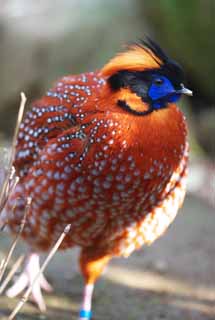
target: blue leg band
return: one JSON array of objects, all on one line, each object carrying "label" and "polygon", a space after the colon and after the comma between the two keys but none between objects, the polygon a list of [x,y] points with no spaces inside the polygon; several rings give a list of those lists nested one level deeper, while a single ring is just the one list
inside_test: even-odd
[{"label": "blue leg band", "polygon": [[91,311],[83,310],[83,308],[80,312],[79,317],[80,315],[80,319],[81,318],[91,319],[92,313]]}]

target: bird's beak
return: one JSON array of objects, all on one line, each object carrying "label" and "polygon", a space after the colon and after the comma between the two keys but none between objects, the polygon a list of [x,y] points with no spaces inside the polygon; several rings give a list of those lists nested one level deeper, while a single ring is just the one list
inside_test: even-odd
[{"label": "bird's beak", "polygon": [[188,95],[189,96],[193,96],[193,92],[187,88],[183,86],[185,85],[181,84],[181,89],[176,91],[178,92],[176,93]]}]

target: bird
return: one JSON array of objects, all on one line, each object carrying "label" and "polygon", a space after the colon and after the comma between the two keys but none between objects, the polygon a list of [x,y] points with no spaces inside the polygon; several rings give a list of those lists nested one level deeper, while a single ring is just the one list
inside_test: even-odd
[{"label": "bird", "polygon": [[[60,247],[61,251],[78,246],[80,250],[79,265],[84,281],[83,298],[78,319],[85,320],[92,318],[92,300],[95,283],[112,258],[121,256],[128,257],[134,251],[151,244],[163,234],[172,222],[183,203],[186,191],[189,151],[186,118],[175,103],[184,95],[192,95],[192,91],[184,86],[185,77],[182,67],[165,52],[155,41],[148,37],[128,45],[97,71],[62,77],[42,98],[34,102],[21,123],[16,144],[14,165],[19,181],[10,196],[1,219],[6,221],[10,230],[14,235],[18,232],[25,210],[27,199],[31,198],[31,204],[27,215],[22,237],[29,247],[23,270],[17,281],[6,291],[9,298],[19,294],[32,283],[32,280],[40,269],[40,254],[51,249],[67,225],[70,224],[70,229]],[[46,309],[41,289],[50,291],[51,287],[42,273],[34,284],[31,295],[42,312]]]}]

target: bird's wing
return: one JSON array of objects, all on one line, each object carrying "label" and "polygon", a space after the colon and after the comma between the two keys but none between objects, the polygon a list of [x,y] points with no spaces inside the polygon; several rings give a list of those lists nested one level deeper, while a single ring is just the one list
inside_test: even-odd
[{"label": "bird's wing", "polygon": [[97,73],[88,73],[75,76],[68,76],[60,79],[52,89],[48,91],[46,95],[39,100],[35,101],[30,111],[26,115],[20,127],[16,148],[16,155],[14,164],[18,174],[21,176],[25,176],[34,161],[36,161],[40,152],[48,142],[51,139],[56,137],[69,128],[77,126],[80,124],[88,102],[97,92],[102,85],[104,81]]},{"label": "bird's wing", "polygon": [[[107,221],[108,216],[93,212],[98,205],[95,199],[92,199],[92,183],[89,183],[87,174],[91,161],[89,161],[89,155],[93,146],[90,141],[90,135],[94,128],[93,124],[70,128],[54,138],[52,138],[40,152],[37,161],[35,161],[29,170],[28,175],[24,178],[25,194],[32,198],[33,215],[37,218],[37,228],[40,229],[39,223],[41,226],[46,220],[46,232],[47,242],[56,241],[56,237],[63,231],[65,224],[71,223],[73,228],[71,240],[78,244],[89,242],[93,240],[103,229]],[[87,236],[83,230],[90,230],[91,234]],[[60,226],[56,228],[56,223]]]}]

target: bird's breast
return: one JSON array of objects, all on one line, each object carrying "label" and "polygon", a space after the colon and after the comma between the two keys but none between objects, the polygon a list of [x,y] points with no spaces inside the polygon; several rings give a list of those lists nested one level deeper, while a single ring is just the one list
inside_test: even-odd
[{"label": "bird's breast", "polygon": [[[143,122],[140,127],[140,118],[134,119],[117,114],[106,113],[94,116],[92,121],[88,121],[88,125],[84,125],[68,136],[70,140],[65,144],[65,139],[60,138],[44,150],[41,157],[54,159],[51,166],[44,161],[38,161],[31,169],[26,179],[25,185],[17,192],[23,194],[25,189],[26,196],[32,196],[32,205],[24,232],[24,236],[33,246],[46,248],[52,245],[62,232],[67,223],[71,223],[71,233],[65,238],[64,247],[69,247],[75,244],[86,246],[91,245],[103,233],[108,240],[111,232],[113,238],[118,236],[123,230],[136,221],[142,221],[150,210],[166,197],[167,192],[167,186],[179,165],[185,151],[185,134],[182,140],[183,131],[179,124],[175,123],[160,126],[159,130],[155,127],[153,119]],[[17,224],[17,212],[22,209],[17,207],[12,216],[13,224]],[[175,134],[169,135],[170,131],[176,128]],[[150,121],[153,124],[150,129]]]}]

